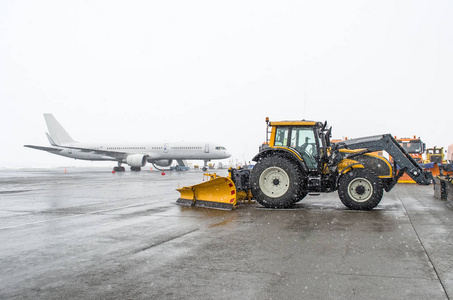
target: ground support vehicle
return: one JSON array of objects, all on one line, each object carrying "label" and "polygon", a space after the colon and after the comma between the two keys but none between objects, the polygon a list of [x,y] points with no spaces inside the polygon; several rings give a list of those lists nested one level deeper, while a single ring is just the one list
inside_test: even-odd
[{"label": "ground support vehicle", "polygon": [[[415,136],[412,138],[397,138],[395,135],[395,140],[401,145],[408,154],[412,156],[417,163],[423,164],[423,158],[422,156],[425,151],[426,146],[421,139]],[[398,183],[417,183],[405,172],[398,181]],[[390,162],[393,163],[393,158],[389,157]]]},{"label": "ground support vehicle", "polygon": [[[327,122],[297,121],[270,122],[267,118],[266,141],[252,160],[256,162],[252,170],[231,170],[229,177],[220,178],[196,185],[179,189],[181,196],[177,201],[178,204],[230,209],[237,204],[238,192],[251,193],[253,199],[265,207],[274,208],[289,208],[308,195],[337,191],[342,203],[349,208],[359,210],[371,210],[381,202],[384,190],[390,192],[405,171],[417,184],[430,185],[433,180],[431,173],[423,170],[419,164],[408,154],[390,134],[386,134],[347,140],[330,145],[331,127],[327,129]],[[384,150],[394,158],[394,166],[385,158],[371,153]],[[397,173],[396,163],[400,168]]]},{"label": "ground support vehicle", "polygon": [[426,158],[423,165],[424,169],[429,170],[434,177],[439,176],[453,176],[453,163],[449,162],[445,160],[444,151],[444,147],[434,147],[432,148],[428,148],[426,152]]},{"label": "ground support vehicle", "polygon": [[440,163],[444,162],[444,149],[443,147],[439,147],[441,148],[434,146],[436,147],[430,148],[429,147],[426,151],[426,158],[424,161],[424,163],[428,163],[432,162],[436,163]]}]

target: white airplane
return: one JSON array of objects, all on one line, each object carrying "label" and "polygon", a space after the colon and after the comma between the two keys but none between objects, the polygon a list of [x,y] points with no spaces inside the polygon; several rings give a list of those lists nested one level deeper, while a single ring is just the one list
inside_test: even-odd
[{"label": "white airplane", "polygon": [[188,143],[182,142],[170,143],[82,143],[74,141],[71,137],[55,118],[52,114],[44,114],[49,133],[45,133],[52,147],[47,147],[31,145],[23,145],[26,147],[49,152],[55,154],[75,159],[95,161],[117,161],[118,166],[114,167],[114,171],[126,171],[122,165],[124,163],[130,166],[132,171],[140,171],[145,166],[147,162],[162,167],[169,167],[175,159],[179,165],[184,165],[183,160],[204,160],[204,170],[206,170],[207,162],[214,159],[224,159],[232,156],[225,147],[212,143]]}]

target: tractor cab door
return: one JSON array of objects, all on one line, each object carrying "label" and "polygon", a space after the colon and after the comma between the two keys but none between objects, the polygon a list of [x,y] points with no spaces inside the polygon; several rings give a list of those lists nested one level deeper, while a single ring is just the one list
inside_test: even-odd
[{"label": "tractor cab door", "polygon": [[300,153],[304,160],[306,165],[309,170],[318,170],[318,164],[317,157],[319,157],[319,153],[318,142],[314,132],[313,127],[292,127],[291,130],[290,143],[290,147],[295,149]]}]

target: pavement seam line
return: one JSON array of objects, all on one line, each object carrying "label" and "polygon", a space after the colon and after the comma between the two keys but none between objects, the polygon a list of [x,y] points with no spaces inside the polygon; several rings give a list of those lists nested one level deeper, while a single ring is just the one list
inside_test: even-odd
[{"label": "pavement seam line", "polygon": [[152,248],[174,240],[189,234],[199,230],[199,228],[196,228],[190,231],[186,232],[168,239],[155,243],[146,247],[141,248],[133,252],[135,254],[148,250]]},{"label": "pavement seam line", "polygon": [[420,244],[433,269],[440,284],[447,298],[447,300],[450,300],[450,298],[445,287],[433,262],[420,237],[413,223],[409,213],[404,203],[399,196],[400,195],[396,192],[397,197],[401,203],[408,218],[411,225]]}]

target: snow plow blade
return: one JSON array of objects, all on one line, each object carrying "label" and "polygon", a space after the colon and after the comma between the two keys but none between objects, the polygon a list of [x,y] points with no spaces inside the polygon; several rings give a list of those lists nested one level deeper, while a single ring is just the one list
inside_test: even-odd
[{"label": "snow plow blade", "polygon": [[176,201],[178,205],[190,206],[203,207],[226,210],[232,210],[237,204],[237,194],[235,185],[231,179],[227,177],[218,177],[196,185],[177,189],[181,194],[180,198]]}]

